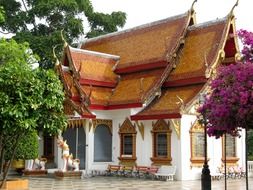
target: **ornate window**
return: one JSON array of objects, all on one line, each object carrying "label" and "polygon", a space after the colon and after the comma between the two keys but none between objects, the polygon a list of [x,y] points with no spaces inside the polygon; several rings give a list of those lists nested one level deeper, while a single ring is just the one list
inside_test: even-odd
[{"label": "ornate window", "polygon": [[151,158],[153,165],[170,165],[171,163],[172,158],[171,157],[171,132],[172,132],[170,128],[169,123],[168,124],[163,120],[159,120],[154,124],[155,123],[152,124],[153,126],[151,133],[152,133],[153,147],[153,154]]},{"label": "ornate window", "polygon": [[[226,159],[227,164],[232,165],[236,165],[236,164],[239,159],[238,157],[237,159],[236,146],[236,137],[235,137],[231,135],[227,134],[226,137]],[[225,162],[225,136],[223,136],[222,139],[222,161]]]},{"label": "ornate window", "polygon": [[192,126],[190,130],[190,140],[191,160],[191,166],[198,167],[202,167],[202,166],[204,162],[204,141],[204,127],[196,120]]},{"label": "ornate window", "polygon": [[127,117],[126,119],[120,127],[119,129],[120,141],[120,155],[119,159],[123,165],[125,163],[127,164],[134,165],[136,160],[136,128]]}]

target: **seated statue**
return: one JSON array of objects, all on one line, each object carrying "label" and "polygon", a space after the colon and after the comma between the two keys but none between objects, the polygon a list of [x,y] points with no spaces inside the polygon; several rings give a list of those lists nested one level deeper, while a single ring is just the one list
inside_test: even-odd
[{"label": "seated statue", "polygon": [[45,158],[38,158],[34,159],[26,160],[26,165],[25,169],[28,170],[45,170],[45,165],[47,161],[47,159]]},{"label": "seated statue", "polygon": [[63,165],[61,169],[61,171],[65,172],[69,170],[75,171],[79,171],[79,167],[80,161],[79,159],[73,159],[73,155],[71,154],[69,154],[69,147],[66,141],[66,139],[64,142],[62,138],[59,138],[57,141],[57,145],[62,149],[62,153]]}]

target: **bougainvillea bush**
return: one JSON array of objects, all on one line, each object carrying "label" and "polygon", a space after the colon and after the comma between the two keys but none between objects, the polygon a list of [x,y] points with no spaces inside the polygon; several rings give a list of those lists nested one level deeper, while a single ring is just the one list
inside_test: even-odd
[{"label": "bougainvillea bush", "polygon": [[222,66],[218,69],[216,78],[210,82],[211,92],[207,95],[204,103],[198,110],[202,116],[204,116],[207,121],[207,132],[210,136],[214,136],[217,138],[221,137],[224,134],[230,134],[234,136],[238,136],[240,130],[245,128],[252,129],[253,127],[253,58],[253,34],[244,30],[240,30],[238,35],[241,40],[243,44],[243,48],[242,53],[243,57],[242,62],[239,62],[225,66]]},{"label": "bougainvillea bush", "polygon": [[216,136],[217,138],[221,136],[225,133],[230,134],[234,136],[238,136],[238,131],[242,128],[252,128],[253,126],[253,64],[248,62],[246,63],[240,63],[232,64],[228,66],[223,66],[218,69],[218,73],[216,78],[211,83],[211,94],[205,98],[206,100],[202,107],[198,111],[208,119],[208,125],[207,131],[210,136]]},{"label": "bougainvillea bush", "polygon": [[242,53],[244,61],[253,63],[253,33],[245,30],[239,30],[238,35],[241,40],[241,41],[243,45]]}]

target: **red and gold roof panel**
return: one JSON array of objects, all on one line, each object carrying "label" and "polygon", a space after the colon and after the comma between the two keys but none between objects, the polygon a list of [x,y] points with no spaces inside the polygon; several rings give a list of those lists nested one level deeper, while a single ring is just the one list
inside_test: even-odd
[{"label": "red and gold roof panel", "polygon": [[186,38],[184,47],[181,52],[179,60],[176,67],[169,76],[166,81],[165,86],[169,86],[170,83],[175,83],[175,81],[186,80],[186,79],[202,77],[205,76],[206,66],[206,62],[208,65],[213,64],[217,57],[218,53],[222,45],[226,39],[224,39],[224,32],[226,32],[227,26],[227,19],[223,19],[211,23],[207,23],[204,25],[190,27]]},{"label": "red and gold roof panel", "polygon": [[118,76],[113,72],[113,68],[117,62],[119,58],[118,56],[109,55],[103,54],[96,52],[87,51],[69,47],[70,54],[75,71],[79,73],[80,77],[80,83],[83,84],[87,84],[98,85],[99,87],[99,81],[101,82],[102,86],[106,86],[106,82],[109,86],[114,86],[116,85]]},{"label": "red and gold roof panel", "polygon": [[182,104],[181,103],[180,99],[182,99],[184,103],[185,104],[186,104],[194,98],[204,86],[203,84],[198,84],[200,85],[195,85],[180,87],[169,88],[162,90],[162,94],[160,98],[157,98],[149,105],[142,111],[132,116],[131,117],[132,120],[161,119],[171,118],[176,117],[180,117],[180,108]]},{"label": "red and gold roof panel", "polygon": [[160,68],[163,61],[165,67],[167,62],[166,56],[172,52],[176,45],[184,30],[186,29],[189,18],[189,13],[181,15],[175,17],[171,17],[167,19],[138,27],[132,29],[103,36],[88,40],[82,46],[82,48],[90,50],[95,51],[112,54],[120,56],[120,61],[117,66],[116,71],[124,68],[147,64],[157,64]]},{"label": "red and gold roof panel", "polygon": [[90,103],[93,105],[98,105],[105,106],[107,105],[109,100],[112,95],[112,90],[111,88],[101,87],[96,87],[84,85],[82,85],[81,88],[84,93],[88,96],[90,96]]},{"label": "red and gold roof panel", "polygon": [[109,101],[109,105],[121,104],[125,104],[142,103],[145,98],[145,96],[156,84],[160,79],[164,69],[156,69],[158,70],[153,70],[136,73],[129,74],[125,75],[123,75],[113,93]]}]

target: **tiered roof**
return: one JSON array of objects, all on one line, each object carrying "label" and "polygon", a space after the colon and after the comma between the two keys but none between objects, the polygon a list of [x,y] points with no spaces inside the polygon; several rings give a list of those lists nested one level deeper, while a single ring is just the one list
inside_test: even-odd
[{"label": "tiered roof", "polygon": [[193,100],[198,98],[196,96],[203,90],[212,71],[211,68],[215,67],[222,62],[224,58],[222,54],[226,54],[224,48],[227,43],[227,38],[231,27],[230,18],[228,17],[210,22],[199,25],[191,26],[188,29],[184,47],[178,55],[178,60],[175,69],[171,72],[166,80],[163,84],[162,94],[161,97],[157,97],[154,101],[140,112],[135,115],[131,116],[132,120],[161,119],[172,118],[180,118],[184,108]]},{"label": "tiered roof", "polygon": [[203,90],[210,75],[216,65],[220,63],[226,54],[225,62],[229,63],[238,51],[237,45],[233,35],[235,30],[232,16],[199,25],[195,25],[194,11],[192,10],[187,13],[127,30],[106,35],[88,40],[82,44],[81,49],[75,48],[68,46],[65,47],[64,54],[60,71],[68,99],[72,101],[73,106],[75,110],[86,110],[85,117],[92,118],[95,116],[87,109],[94,110],[101,110],[142,107],[142,111],[131,117],[132,120],[167,118],[176,118],[181,117],[182,108],[194,99],[199,92]]}]

